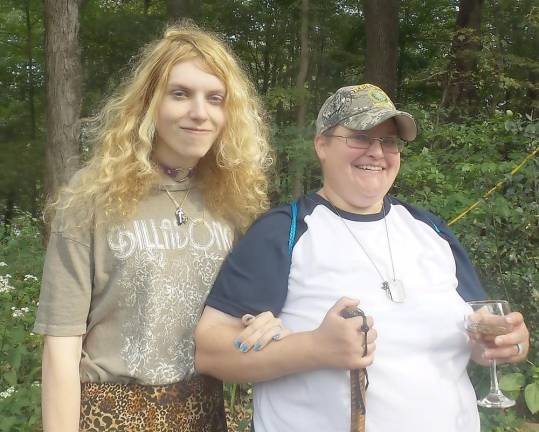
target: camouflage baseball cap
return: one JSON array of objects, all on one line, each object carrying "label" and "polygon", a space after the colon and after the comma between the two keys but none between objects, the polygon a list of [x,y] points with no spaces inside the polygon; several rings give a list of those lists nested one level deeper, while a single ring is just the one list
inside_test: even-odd
[{"label": "camouflage baseball cap", "polygon": [[417,127],[414,119],[409,113],[398,111],[386,93],[378,87],[371,84],[360,84],[362,85],[344,87],[339,89],[326,100],[320,109],[316,123],[316,131],[317,135],[336,125],[340,125],[355,130],[368,130],[390,118],[395,118],[400,138],[406,141],[413,141],[417,134]]}]

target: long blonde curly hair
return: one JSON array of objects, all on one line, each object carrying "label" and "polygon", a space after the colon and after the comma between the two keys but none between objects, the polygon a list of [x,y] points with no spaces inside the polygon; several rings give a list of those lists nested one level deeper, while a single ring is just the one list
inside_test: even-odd
[{"label": "long blonde curly hair", "polygon": [[151,157],[155,139],[157,110],[164,95],[170,71],[178,63],[199,58],[205,67],[225,84],[226,92],[224,107],[226,121],[222,134],[198,163],[195,179],[208,208],[231,222],[239,231],[244,231],[261,212],[268,208],[267,190],[268,186],[267,174],[271,161],[267,139],[267,128],[256,92],[236,58],[217,36],[201,30],[192,23],[167,27],[164,37],[144,47],[132,73],[92,120],[88,132],[94,153],[74,180],[60,191],[59,196],[49,207],[53,210],[68,208],[75,211],[79,222],[92,220],[97,208],[102,209],[106,220],[123,219],[132,215],[137,205],[159,181],[159,173]]}]

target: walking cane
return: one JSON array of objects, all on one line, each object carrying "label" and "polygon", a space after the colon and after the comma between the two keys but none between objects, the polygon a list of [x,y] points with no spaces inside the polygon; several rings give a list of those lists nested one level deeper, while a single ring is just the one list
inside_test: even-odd
[{"label": "walking cane", "polygon": [[[366,368],[350,369],[351,410],[351,432],[365,432],[365,416],[366,412],[365,393],[368,386],[368,377]],[[362,317],[363,322],[360,329],[363,334],[363,358],[367,353],[367,333],[369,330],[365,313],[357,307],[344,308],[340,315],[346,318],[350,318],[358,316]]]}]

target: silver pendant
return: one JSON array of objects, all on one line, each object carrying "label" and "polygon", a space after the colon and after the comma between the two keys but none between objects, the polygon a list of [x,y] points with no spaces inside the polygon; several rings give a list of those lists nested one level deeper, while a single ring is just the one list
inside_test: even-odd
[{"label": "silver pendant", "polygon": [[185,213],[181,207],[180,207],[176,209],[175,214],[177,225],[179,226],[183,224],[187,221],[187,217]]},{"label": "silver pendant", "polygon": [[402,303],[406,300],[406,295],[403,283],[401,280],[392,280],[388,281],[384,281],[382,287],[386,292],[387,297],[392,301],[398,303]]}]

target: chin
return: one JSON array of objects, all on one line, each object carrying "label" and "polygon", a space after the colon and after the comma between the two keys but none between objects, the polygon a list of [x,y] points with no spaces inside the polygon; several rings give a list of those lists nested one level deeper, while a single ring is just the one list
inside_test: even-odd
[{"label": "chin", "polygon": [[201,159],[205,157],[209,150],[209,149],[205,151],[200,151],[200,148],[199,151],[186,153],[178,153],[178,156],[182,159],[186,161],[192,161],[191,166],[193,166],[197,164],[200,160]]},{"label": "chin", "polygon": [[385,194],[374,197],[363,197],[363,199],[358,199],[357,195],[350,200],[350,204],[359,209],[373,209],[372,213],[378,213],[381,209],[382,204]]}]

